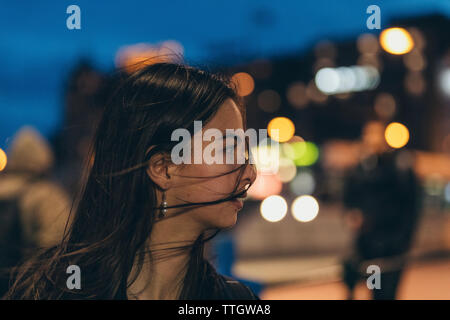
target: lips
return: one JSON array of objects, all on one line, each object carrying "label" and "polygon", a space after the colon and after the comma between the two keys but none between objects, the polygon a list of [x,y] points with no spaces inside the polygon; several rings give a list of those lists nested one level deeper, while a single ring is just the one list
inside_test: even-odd
[{"label": "lips", "polygon": [[239,199],[234,199],[230,201],[232,202],[231,203],[235,206],[237,210],[241,210],[243,207],[243,200]]},{"label": "lips", "polygon": [[238,194],[235,198],[230,201],[236,208],[237,210],[241,210],[243,207],[243,200],[246,196],[247,198],[247,192],[245,192],[241,194]]}]

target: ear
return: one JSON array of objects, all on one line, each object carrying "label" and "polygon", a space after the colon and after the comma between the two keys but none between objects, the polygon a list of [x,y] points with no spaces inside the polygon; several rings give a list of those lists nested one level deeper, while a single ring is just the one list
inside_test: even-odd
[{"label": "ear", "polygon": [[170,188],[172,182],[171,177],[169,173],[169,167],[171,164],[165,155],[160,153],[156,153],[158,154],[153,155],[150,160],[146,171],[151,180],[161,188],[165,190]]}]

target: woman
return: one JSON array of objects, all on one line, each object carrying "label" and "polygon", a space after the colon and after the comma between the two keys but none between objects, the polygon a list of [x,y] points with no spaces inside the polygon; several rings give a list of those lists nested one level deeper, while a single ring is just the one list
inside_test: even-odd
[{"label": "woman", "polygon": [[[245,129],[245,115],[242,102],[231,82],[222,77],[191,67],[170,63],[156,63],[140,69],[124,80],[106,106],[97,130],[91,154],[90,172],[82,189],[75,214],[70,218],[70,226],[61,244],[43,253],[35,260],[27,262],[17,273],[15,281],[6,297],[8,299],[259,299],[248,287],[229,278],[219,275],[204,257],[203,244],[221,230],[234,225],[247,189],[253,183],[256,174],[253,166],[246,164],[185,164],[175,165],[171,159],[171,150],[180,142],[171,140],[172,131],[185,127],[194,137],[194,121],[202,121],[203,131],[214,127],[225,133],[225,129]],[[81,289],[68,289],[67,281],[70,276],[66,271],[69,265],[77,265],[81,272]],[[203,150],[209,142],[203,142]]]}]

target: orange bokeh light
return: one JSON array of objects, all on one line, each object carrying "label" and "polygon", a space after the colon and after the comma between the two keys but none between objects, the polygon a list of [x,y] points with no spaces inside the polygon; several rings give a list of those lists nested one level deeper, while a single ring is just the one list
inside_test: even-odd
[{"label": "orange bokeh light", "polygon": [[4,170],[5,166],[6,168],[7,160],[7,156],[5,152],[1,149],[0,150],[0,171]]},{"label": "orange bokeh light", "polygon": [[[276,117],[269,122],[267,129],[269,136],[273,139],[279,142],[286,142],[290,140],[294,136],[295,132],[295,126],[293,122],[288,118],[284,117]],[[272,130],[278,130],[278,138],[272,135]]]},{"label": "orange bokeh light", "polygon": [[388,125],[385,130],[385,138],[388,145],[394,148],[400,148],[404,146],[408,143],[409,139],[409,132],[407,128],[407,127],[402,124],[397,122],[393,122]]},{"label": "orange bokeh light", "polygon": [[233,75],[231,81],[236,84],[238,93],[241,96],[245,96],[249,95],[253,92],[255,85],[253,77],[249,74],[244,72],[240,72]]}]

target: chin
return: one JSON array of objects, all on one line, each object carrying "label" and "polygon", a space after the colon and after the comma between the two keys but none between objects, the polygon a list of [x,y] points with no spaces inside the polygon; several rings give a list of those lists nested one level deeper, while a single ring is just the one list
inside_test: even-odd
[{"label": "chin", "polygon": [[210,221],[211,226],[214,228],[219,228],[221,229],[233,227],[236,223],[237,221],[237,217],[238,213],[237,210],[231,207],[228,206],[222,210],[213,211],[214,217],[213,216],[214,219]]}]

